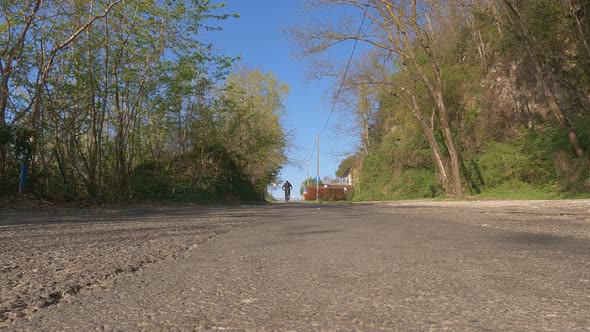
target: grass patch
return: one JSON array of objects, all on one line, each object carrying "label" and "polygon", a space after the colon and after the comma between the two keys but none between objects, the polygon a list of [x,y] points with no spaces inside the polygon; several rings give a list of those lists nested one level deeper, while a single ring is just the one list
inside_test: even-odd
[{"label": "grass patch", "polygon": [[473,196],[478,198],[495,199],[508,199],[531,200],[539,200],[560,199],[560,194],[551,191],[546,188],[539,188],[527,183],[520,181],[508,181],[500,184],[493,188],[485,190],[481,194]]}]

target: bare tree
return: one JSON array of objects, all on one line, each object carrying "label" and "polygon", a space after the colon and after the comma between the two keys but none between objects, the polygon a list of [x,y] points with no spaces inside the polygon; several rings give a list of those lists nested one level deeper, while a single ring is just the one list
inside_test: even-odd
[{"label": "bare tree", "polygon": [[[441,66],[441,58],[434,53],[433,42],[435,30],[443,22],[435,20],[453,7],[446,2],[423,0],[405,0],[401,1],[383,0],[369,0],[368,2],[352,0],[318,0],[312,3],[316,6],[339,6],[348,5],[365,11],[372,27],[359,35],[354,34],[349,22],[341,23],[338,28],[318,26],[313,29],[303,29],[292,31],[303,48],[303,55],[315,54],[326,50],[336,44],[345,40],[356,39],[369,43],[391,58],[390,66],[398,65],[396,69],[412,78],[411,87],[405,92],[393,92],[398,96],[409,93],[406,102],[419,122],[428,140],[435,158],[440,180],[446,192],[451,195],[463,195],[459,153],[452,132],[449,111],[444,98],[443,80]],[[422,109],[418,102],[412,99],[417,83],[425,86],[435,107],[432,115],[436,115],[436,121],[431,121],[430,125],[426,125],[423,114],[428,111]],[[434,130],[441,130],[447,153],[442,153],[432,139]],[[380,83],[389,84],[389,81]]]},{"label": "bare tree", "polygon": [[[370,136],[371,126],[374,120],[374,115],[378,108],[380,94],[380,90],[374,87],[372,83],[379,71],[386,70],[382,65],[378,63],[379,55],[373,52],[365,54],[355,61],[344,81],[340,80],[342,84],[341,94],[333,98],[339,97],[335,102],[342,104],[343,111],[348,114],[347,121],[348,125],[345,130],[349,129],[357,133],[360,139],[360,151],[365,155],[369,153],[372,144]],[[343,76],[341,71],[335,76]]]}]

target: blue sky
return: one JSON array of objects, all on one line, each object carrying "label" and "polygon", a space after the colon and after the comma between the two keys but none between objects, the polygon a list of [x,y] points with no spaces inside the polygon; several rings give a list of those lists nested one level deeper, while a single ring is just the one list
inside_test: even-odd
[{"label": "blue sky", "polygon": [[[328,119],[332,106],[325,93],[333,83],[327,79],[310,81],[306,79],[305,73],[310,70],[304,60],[298,59],[292,55],[295,48],[283,32],[288,26],[304,24],[309,20],[304,13],[304,0],[228,0],[223,12],[240,13],[240,19],[231,19],[221,22],[224,31],[208,33],[208,39],[224,54],[232,56],[241,56],[243,64],[260,69],[264,72],[271,72],[282,82],[290,86],[290,92],[284,103],[286,114],[283,123],[286,129],[293,132],[292,143],[293,147],[289,155],[290,159],[301,161],[293,165],[286,165],[281,174],[281,179],[290,181],[294,188],[293,196],[299,196],[300,185],[307,177],[307,167],[306,162],[311,156],[309,173],[312,178],[316,175],[316,155],[314,151],[315,136],[320,133]],[[340,162],[344,158],[342,154],[353,150],[356,137],[337,134],[338,115],[334,114],[330,120],[326,129],[320,138],[320,176],[334,176]],[[330,54],[340,61],[346,61],[350,55],[352,43],[344,45]],[[281,197],[283,193],[280,189],[274,192],[275,197]]]}]

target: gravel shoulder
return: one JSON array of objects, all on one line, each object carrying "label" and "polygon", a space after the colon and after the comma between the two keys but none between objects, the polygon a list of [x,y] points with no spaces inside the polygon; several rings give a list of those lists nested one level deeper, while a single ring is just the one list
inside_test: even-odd
[{"label": "gravel shoulder", "polygon": [[32,313],[57,303],[68,297],[97,288],[107,288],[120,276],[132,274],[157,261],[173,259],[184,252],[192,250],[216,237],[252,220],[236,214],[235,209],[173,208],[112,208],[90,209],[62,209],[43,206],[38,209],[0,209],[0,327],[10,327],[15,320],[24,318]]},{"label": "gravel shoulder", "polygon": [[[427,216],[435,219],[520,232],[569,237],[584,239],[590,239],[590,199],[574,200],[488,200],[466,201],[445,201],[415,200],[384,203],[385,205],[392,208],[394,213],[401,213]],[[372,203],[381,205],[382,203]]]}]

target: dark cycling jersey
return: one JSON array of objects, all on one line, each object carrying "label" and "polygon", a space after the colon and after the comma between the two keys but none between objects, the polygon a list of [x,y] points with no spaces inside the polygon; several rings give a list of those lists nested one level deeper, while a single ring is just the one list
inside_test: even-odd
[{"label": "dark cycling jersey", "polygon": [[282,188],[285,192],[285,200],[288,201],[289,201],[290,197],[290,192],[292,188],[292,186],[287,180],[282,187]]}]

